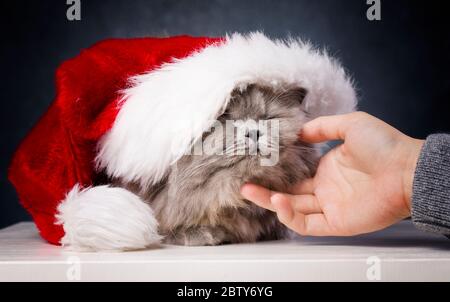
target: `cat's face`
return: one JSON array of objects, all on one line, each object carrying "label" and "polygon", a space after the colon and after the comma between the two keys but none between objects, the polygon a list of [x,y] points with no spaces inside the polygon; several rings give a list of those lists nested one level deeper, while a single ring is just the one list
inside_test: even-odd
[{"label": "cat's face", "polygon": [[239,162],[244,162],[269,166],[277,165],[281,154],[288,149],[298,148],[298,133],[306,118],[303,108],[303,102],[307,94],[306,90],[299,88],[275,91],[269,88],[252,85],[242,91],[236,90],[233,95],[225,111],[217,120],[211,129],[203,135],[203,156],[223,156],[223,162],[229,165]]},{"label": "cat's face", "polygon": [[232,93],[232,97],[225,111],[219,116],[210,130],[204,133],[202,139],[195,143],[191,154],[184,157],[177,164],[184,175],[204,180],[220,174],[223,179],[232,178],[238,178],[243,182],[253,182],[276,188],[286,188],[297,181],[311,176],[315,168],[317,161],[316,150],[311,146],[299,141],[298,136],[300,129],[307,120],[303,102],[307,96],[307,91],[300,88],[286,89],[276,91],[268,88],[255,85],[251,85],[242,91],[238,90]]}]

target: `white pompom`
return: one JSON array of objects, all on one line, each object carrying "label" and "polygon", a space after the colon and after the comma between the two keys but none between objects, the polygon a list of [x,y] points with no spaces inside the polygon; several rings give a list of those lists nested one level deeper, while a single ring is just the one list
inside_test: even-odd
[{"label": "white pompom", "polygon": [[68,194],[58,207],[57,222],[63,226],[66,235],[60,240],[62,245],[77,251],[116,251],[141,249],[160,242],[162,237],[157,232],[158,224],[149,205],[145,204],[138,196],[122,188],[103,186],[92,187],[81,190],[77,184]]}]

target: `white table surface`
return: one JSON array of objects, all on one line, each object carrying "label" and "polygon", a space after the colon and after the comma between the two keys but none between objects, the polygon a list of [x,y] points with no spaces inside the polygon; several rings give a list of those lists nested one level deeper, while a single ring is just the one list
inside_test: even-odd
[{"label": "white table surface", "polygon": [[74,253],[46,243],[41,239],[32,223],[19,223],[0,231],[0,281],[378,281],[450,281],[450,240],[444,237],[420,232],[413,227],[410,221],[405,221],[386,230],[373,234],[349,238],[312,238],[306,237],[288,241],[262,242],[255,244],[244,244],[209,247],[193,247],[163,246],[159,248],[132,252],[114,253]]}]

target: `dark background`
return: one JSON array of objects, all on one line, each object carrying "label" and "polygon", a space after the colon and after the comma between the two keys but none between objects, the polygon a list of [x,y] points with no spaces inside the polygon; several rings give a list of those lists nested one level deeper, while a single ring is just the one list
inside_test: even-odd
[{"label": "dark background", "polygon": [[66,18],[66,0],[40,1],[1,1],[1,105],[0,208],[0,228],[30,218],[19,204],[13,188],[6,179],[7,169],[11,156],[20,141],[43,113],[54,97],[54,71],[62,61],[74,56],[81,50],[102,39],[114,37],[160,36],[185,34],[221,36],[234,31],[244,32],[260,30],[273,37],[301,36],[320,46],[327,47],[331,53],[339,57],[356,80],[360,97],[359,108],[385,120],[409,135],[423,139],[432,132],[450,132],[450,86],[449,35],[450,21],[444,8],[445,1],[428,1],[382,0],[382,21],[369,22],[366,17],[367,0],[209,0],[198,1],[180,0],[116,0],[81,0],[82,20],[69,22]]}]

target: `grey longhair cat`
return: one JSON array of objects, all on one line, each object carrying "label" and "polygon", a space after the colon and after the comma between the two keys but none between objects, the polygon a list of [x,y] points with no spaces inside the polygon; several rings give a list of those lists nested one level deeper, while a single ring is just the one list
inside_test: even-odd
[{"label": "grey longhair cat", "polygon": [[[263,133],[260,129],[245,138],[255,141],[265,139],[269,149],[276,137],[279,159],[275,165],[261,165],[262,154],[251,155],[247,152],[243,154],[235,151],[250,148],[228,131],[223,138],[232,144],[225,144],[223,154],[188,154],[183,156],[176,162],[162,181],[142,191],[137,184],[123,182],[119,178],[113,181],[114,185],[123,187],[137,194],[152,207],[159,224],[159,232],[164,238],[165,243],[184,245],[212,245],[278,239],[286,236],[288,230],[276,219],[276,214],[261,208],[243,199],[239,192],[242,185],[248,182],[259,184],[277,191],[289,191],[294,184],[313,175],[318,161],[318,155],[314,147],[298,140],[298,134],[307,117],[303,104],[308,91],[295,87],[279,88],[275,89],[258,85],[250,85],[246,88],[235,90],[225,111],[217,120],[226,129],[226,121],[265,120],[278,122],[279,133],[270,137],[270,133]],[[219,135],[217,130],[203,133],[203,141]]]}]

